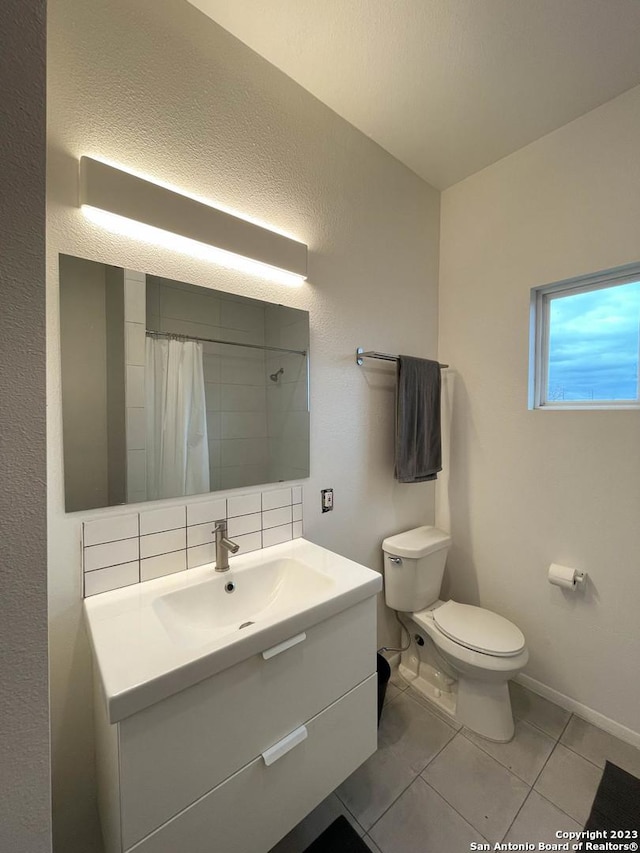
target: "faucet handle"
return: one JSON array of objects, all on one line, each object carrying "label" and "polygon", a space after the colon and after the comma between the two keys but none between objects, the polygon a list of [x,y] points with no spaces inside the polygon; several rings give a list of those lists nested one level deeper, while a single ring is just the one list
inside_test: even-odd
[{"label": "faucet handle", "polygon": [[219,532],[226,533],[227,526],[227,522],[226,518],[214,521],[214,529],[210,532],[214,533]]}]

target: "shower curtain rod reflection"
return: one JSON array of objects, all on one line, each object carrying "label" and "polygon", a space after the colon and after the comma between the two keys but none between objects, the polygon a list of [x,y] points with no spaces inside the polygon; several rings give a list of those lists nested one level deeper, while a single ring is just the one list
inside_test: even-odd
[{"label": "shower curtain rod reflection", "polygon": [[264,345],[253,344],[200,337],[177,333],[159,331],[155,330],[147,329],[145,334],[150,337],[158,337],[184,341],[192,341],[196,342],[220,344],[265,350],[296,354],[303,356],[307,356],[307,351]]}]

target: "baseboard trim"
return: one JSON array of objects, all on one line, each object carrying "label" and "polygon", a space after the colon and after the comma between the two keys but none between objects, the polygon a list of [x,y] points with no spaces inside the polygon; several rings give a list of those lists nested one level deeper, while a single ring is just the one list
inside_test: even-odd
[{"label": "baseboard trim", "polygon": [[640,749],[640,732],[636,732],[556,690],[531,677],[521,673],[514,680],[533,692],[549,700],[618,738]]}]

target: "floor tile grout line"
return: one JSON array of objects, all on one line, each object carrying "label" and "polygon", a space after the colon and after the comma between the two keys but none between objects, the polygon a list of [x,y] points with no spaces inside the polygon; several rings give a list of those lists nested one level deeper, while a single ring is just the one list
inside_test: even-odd
[{"label": "floor tile grout line", "polygon": [[[495,760],[503,767],[519,779],[525,784],[532,788],[540,773],[546,764],[557,745],[557,741],[553,741],[554,738],[549,737],[553,742],[553,745],[548,755],[544,761],[541,769],[536,776],[533,783],[530,782],[519,775],[516,771],[509,767],[485,749],[483,744],[478,743],[467,735],[463,726],[461,732],[471,744],[477,746],[487,755]],[[520,722],[527,723],[523,720],[520,720]],[[512,741],[507,742],[511,743]]]},{"label": "floor tile grout line", "polygon": [[[561,739],[564,735],[572,719],[577,719],[587,723],[591,727],[620,742],[626,747],[637,751],[640,755],[640,749],[605,730],[574,713],[571,713],[570,717],[561,734],[558,742],[567,749],[602,770],[605,769],[598,764],[576,749],[565,742],[561,742]],[[611,760],[607,758],[604,761]]]},{"label": "floor tile grout line", "polygon": [[443,751],[455,738],[460,732],[453,730],[453,734],[451,736],[434,754],[427,762],[421,770],[420,770],[418,775],[421,775],[429,766]]},{"label": "floor tile grout line", "polygon": [[[559,735],[555,735],[546,730],[531,719],[520,716],[513,712],[514,719],[526,723],[553,740],[557,742],[564,732],[569,720],[565,723]],[[571,712],[569,712],[569,719],[571,718]]]},{"label": "floor tile grout line", "polygon": [[[414,777],[411,781],[398,795],[365,832],[367,835],[377,823],[389,810],[408,789],[414,783],[417,778],[422,778],[421,774],[429,765],[452,741],[459,732],[453,730],[453,734],[431,757],[424,766]],[[400,697],[395,697],[393,701]],[[415,703],[419,705],[421,703]]]},{"label": "floor tile grout line", "polygon": [[[470,744],[477,747],[487,756],[500,765],[504,769],[520,781],[524,783],[527,787],[532,788],[535,783],[532,783],[525,779],[509,767],[508,767],[492,755],[481,745],[477,743],[466,735],[463,728],[460,732]],[[550,753],[545,760],[543,766],[544,767],[549,759],[558,743],[554,743]],[[536,781],[539,775],[539,773],[536,777]]]},{"label": "floor tile grout line", "polygon": [[530,787],[529,791],[523,802],[517,811],[514,817],[506,831],[502,837],[500,842],[504,842],[509,832],[513,826],[519,815],[522,810],[529,799],[533,790],[533,787]]},{"label": "floor tile grout line", "polygon": [[[531,790],[535,790],[536,793],[572,820],[579,824],[581,822],[561,808],[559,804],[551,800],[535,787],[540,777],[556,749],[559,746],[565,746],[561,743],[559,738],[550,754],[544,764],[534,782]],[[561,738],[574,715],[571,714],[560,736]],[[574,754],[578,755],[578,753],[574,753]]]},{"label": "floor tile grout line", "polygon": [[[571,712],[557,736],[542,728],[534,722],[514,714],[516,719],[531,727],[554,744],[532,784],[524,779],[489,753],[465,734],[464,727],[456,730],[451,723],[429,708],[427,704],[420,701],[407,692],[412,685],[407,684],[403,687],[394,684],[398,692],[388,704],[397,700],[406,693],[411,701],[419,705],[438,720],[448,725],[453,731],[451,736],[431,757],[420,772],[406,785],[363,834],[376,844],[370,833],[378,823],[415,782],[418,777],[450,806],[455,813],[476,832],[480,832],[443,795],[437,788],[426,780],[422,775],[429,766],[460,732],[470,744],[479,747],[482,751],[524,784],[529,790],[502,838],[506,838],[533,791],[577,824],[579,821],[535,788],[535,786],[559,744],[601,771],[604,769],[587,757],[561,740],[575,715]],[[361,825],[354,816],[357,824]]]},{"label": "floor tile grout line", "polygon": [[545,768],[550,760],[556,749],[560,743],[560,739],[566,730],[570,722],[573,715],[571,714],[564,727],[560,735],[553,748],[547,757],[535,779],[532,784],[532,789],[534,788],[538,781]]},{"label": "floor tile grout line", "polygon": [[473,831],[478,833],[482,839],[491,844],[492,842],[475,826],[451,803],[447,799],[436,787],[421,775],[419,777],[425,785],[435,792]]},{"label": "floor tile grout line", "polygon": [[[604,771],[604,767],[589,758],[575,749],[565,743],[559,743],[559,744],[569,751],[586,761],[593,766],[602,771]],[[609,761],[609,763],[615,763],[610,759],[606,757],[605,761]],[[631,775],[636,775],[631,771],[625,771],[631,773]],[[622,770],[626,768],[621,767]]]},{"label": "floor tile grout line", "polygon": [[351,810],[349,808],[340,798],[336,791],[334,790],[334,794],[347,812],[353,819],[357,825],[357,826],[361,828],[363,832],[363,834],[367,834],[367,831],[358,820]]},{"label": "floor tile grout line", "polygon": [[[564,735],[570,723],[573,718],[583,719],[572,713],[560,736],[556,745],[560,745],[574,754],[583,759],[599,770],[604,771],[604,768],[565,742],[562,742],[561,739]],[[593,726],[600,731],[605,731],[599,727]],[[626,744],[632,748],[635,748],[630,744]],[[610,759],[605,759],[606,761]],[[610,733],[604,732],[608,734]]]},{"label": "floor tile grout line", "polygon": [[[529,797],[531,792],[533,788],[530,784],[514,773],[508,768],[500,762],[497,761],[494,757],[482,750],[487,756],[498,764],[499,764],[501,768],[505,770],[516,778],[529,788],[529,789],[522,803],[518,809],[514,818],[514,822],[522,807]],[[475,831],[480,832],[482,838],[483,837],[481,831],[471,824],[469,820],[462,815],[446,798],[438,789],[421,775],[421,777],[425,783],[429,785],[441,798],[447,802],[450,807],[464,819]],[[464,728],[455,734],[464,737],[471,745],[475,746],[476,744],[464,735]],[[513,820],[509,826],[505,834],[501,840],[504,838],[511,827],[513,823]],[[490,839],[485,839],[490,843],[494,843],[488,840]]]},{"label": "floor tile grout line", "polygon": [[[586,761],[593,766],[602,771],[604,770],[604,767],[591,760],[591,759],[579,752],[575,749],[565,743],[558,741],[558,745],[559,745]],[[610,759],[605,759],[606,761],[610,761]]]},{"label": "floor tile grout line", "polygon": [[389,805],[379,816],[369,828],[365,830],[365,834],[369,834],[376,825],[393,806],[402,796],[415,782],[420,777],[420,773],[418,773],[402,790]]},{"label": "floor tile grout line", "polygon": [[555,802],[538,790],[535,790],[536,795],[537,794],[565,815],[576,823],[580,825],[580,821],[572,815],[567,812],[563,809]]}]

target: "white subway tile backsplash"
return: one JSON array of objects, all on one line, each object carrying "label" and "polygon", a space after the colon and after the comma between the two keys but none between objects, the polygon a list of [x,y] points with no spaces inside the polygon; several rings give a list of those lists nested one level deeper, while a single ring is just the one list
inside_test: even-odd
[{"label": "white subway tile backsplash", "polygon": [[137,537],[132,539],[126,539],[105,544],[101,544],[87,547],[84,548],[84,571],[87,572],[115,565],[134,561],[138,559],[139,555],[139,545]]},{"label": "white subway tile backsplash", "polygon": [[140,571],[141,581],[149,580],[180,571],[186,570],[186,549],[183,550],[147,558],[140,561]]},{"label": "white subway tile backsplash", "polygon": [[261,512],[235,517],[228,520],[227,528],[229,537],[232,538],[261,530]]},{"label": "white subway tile backsplash", "polygon": [[189,526],[212,522],[226,518],[227,514],[227,502],[224,497],[219,499],[211,500],[187,506],[187,523]]},{"label": "white subway tile backsplash", "polygon": [[186,513],[185,506],[179,506],[177,507],[171,507],[140,513],[140,531],[141,535],[165,531],[186,526]]},{"label": "white subway tile backsplash", "polygon": [[92,519],[83,523],[83,542],[85,547],[106,543],[138,536],[138,514],[131,514]]},{"label": "white subway tile backsplash", "polygon": [[[240,547],[238,554],[243,554],[263,548],[262,541],[262,533],[258,531],[256,532],[235,537],[234,540]],[[231,564],[233,566],[233,556],[230,556]]]},{"label": "white subway tile backsplash", "polygon": [[186,528],[181,528],[174,530],[146,535],[140,537],[140,558],[146,558],[180,550],[186,548]]},{"label": "white subway tile backsplash", "polygon": [[291,506],[287,506],[262,512],[262,528],[265,529],[276,527],[292,522],[292,510]]},{"label": "white subway tile backsplash", "polygon": [[260,512],[262,508],[261,493],[254,493],[252,494],[229,497],[227,501],[229,518],[246,514]]},{"label": "white subway tile backsplash", "polygon": [[198,525],[194,525],[187,527],[187,547],[190,548],[213,542],[215,539],[214,522],[208,522]]},{"label": "white subway tile backsplash", "polygon": [[87,597],[126,586],[139,583],[139,564],[137,560],[136,561],[114,566],[85,573],[84,578],[84,596]]},{"label": "white subway tile backsplash", "polygon": [[83,524],[84,595],[88,596],[215,562],[215,535],[213,531],[215,521],[228,517],[228,534],[240,547],[239,553],[246,553],[302,536],[302,487],[284,487],[199,501],[188,506],[171,506],[142,512],[88,519]]},{"label": "white subway tile backsplash", "polygon": [[291,540],[293,537],[291,524],[287,524],[282,526],[272,528],[267,530],[263,530],[262,535],[262,548],[267,547]]},{"label": "white subway tile backsplash", "polygon": [[292,488],[284,488],[265,492],[262,493],[262,509],[263,511],[275,509],[281,507],[292,505]]},{"label": "white subway tile backsplash", "polygon": [[187,568],[190,569],[216,561],[215,560],[215,545],[212,543],[187,548]]}]

